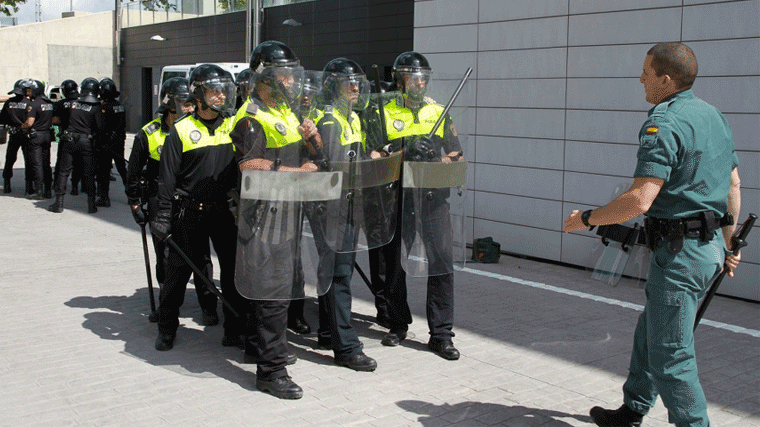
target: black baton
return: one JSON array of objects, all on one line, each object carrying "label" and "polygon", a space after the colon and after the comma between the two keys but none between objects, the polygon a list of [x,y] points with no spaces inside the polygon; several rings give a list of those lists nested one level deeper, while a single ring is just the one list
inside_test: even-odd
[{"label": "black baton", "polygon": [[152,276],[150,266],[150,260],[148,248],[146,228],[146,224],[140,224],[144,254],[145,263],[148,283],[149,297],[150,301],[151,313],[148,320],[154,323],[158,321],[158,315],[156,311],[153,283],[152,282]]},{"label": "black baton", "polygon": [[183,259],[191,268],[197,277],[201,277],[201,278],[208,289],[217,296],[222,303],[228,308],[235,317],[239,317],[239,315],[229,302],[224,298],[222,294],[211,281],[191,260],[179,247],[173,240],[171,235],[168,235],[165,240]]},{"label": "black baton", "polygon": [[455,101],[471,73],[473,71],[471,67],[468,67],[458,86],[432,129],[427,138],[432,138],[442,123],[444,121],[445,117]]},{"label": "black baton", "polygon": [[355,261],[354,266],[356,270],[369,288],[372,289],[371,283],[363,271],[359,266],[357,262],[356,263]]},{"label": "black baton", "polygon": [[[731,239],[732,246],[731,250],[734,255],[738,254],[741,249],[747,245],[746,238],[753,226],[757,218],[757,215],[750,213],[748,218],[733,235]],[[694,330],[696,329],[710,302],[716,292],[727,272],[724,266],[724,269],[715,280],[709,289],[705,297],[696,314],[694,326]]]}]

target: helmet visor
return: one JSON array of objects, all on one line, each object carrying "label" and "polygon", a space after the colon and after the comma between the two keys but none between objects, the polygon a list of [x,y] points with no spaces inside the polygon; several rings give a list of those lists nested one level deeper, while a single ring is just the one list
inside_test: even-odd
[{"label": "helmet visor", "polygon": [[200,86],[203,91],[205,104],[209,106],[212,110],[219,112],[233,113],[235,105],[237,89],[232,79],[228,78],[216,78],[210,80],[204,81]]},{"label": "helmet visor", "polygon": [[366,109],[369,101],[370,86],[369,82],[364,74],[325,73],[325,80],[324,91],[332,91],[332,93],[325,93],[325,98],[330,100],[334,107],[340,108],[345,115],[352,110],[359,111]]},{"label": "helmet visor", "polygon": [[430,70],[418,69],[402,69],[397,69],[397,77],[398,81],[403,87],[403,95],[415,101],[421,101],[429,88],[432,73]]},{"label": "helmet visor", "polygon": [[274,65],[265,67],[256,73],[256,83],[262,82],[269,85],[271,89],[271,97],[278,102],[284,102],[291,105],[300,98],[302,92],[303,84],[304,70],[302,66],[277,66]]}]

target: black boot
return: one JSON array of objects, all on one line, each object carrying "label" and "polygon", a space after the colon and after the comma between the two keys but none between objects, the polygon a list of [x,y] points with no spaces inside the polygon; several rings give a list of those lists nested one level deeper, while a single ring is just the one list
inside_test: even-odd
[{"label": "black boot", "polygon": [[95,201],[95,196],[93,195],[88,194],[88,213],[96,213],[97,209]]},{"label": "black boot", "polygon": [[11,180],[8,178],[4,178],[4,188],[3,192],[6,193],[11,193],[12,189],[11,188]]},{"label": "black boot", "polygon": [[593,407],[590,411],[590,415],[592,419],[598,426],[605,427],[636,427],[641,426],[643,415],[632,410],[626,405],[624,404],[616,410],[607,410],[597,406]]},{"label": "black boot", "polygon": [[62,213],[63,209],[64,195],[56,195],[56,200],[53,204],[48,207],[48,210],[55,213]]},{"label": "black boot", "polygon": [[109,207],[111,206],[110,199],[108,195],[101,195],[97,200],[95,203],[95,206],[102,207]]},{"label": "black boot", "polygon": [[31,196],[27,197],[32,200],[44,200],[44,195],[43,186],[42,182],[40,182],[36,184],[36,191]]},{"label": "black boot", "polygon": [[35,192],[34,182],[30,181],[26,181],[26,189],[25,193],[28,198],[30,196],[36,193]]},{"label": "black boot", "polygon": [[44,198],[48,199],[51,198],[52,198],[52,191],[51,189],[52,183],[45,183],[44,186]]},{"label": "black boot", "polygon": [[76,185],[72,184],[72,187],[70,193],[72,195],[79,195],[79,186],[77,183]]}]

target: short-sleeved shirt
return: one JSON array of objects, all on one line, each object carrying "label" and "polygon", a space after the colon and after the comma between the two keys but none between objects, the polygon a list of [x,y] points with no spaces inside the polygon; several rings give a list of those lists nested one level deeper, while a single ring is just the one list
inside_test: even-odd
[{"label": "short-sleeved shirt", "polygon": [[49,130],[52,125],[53,111],[53,103],[45,97],[36,97],[30,104],[28,108],[27,107],[29,117],[34,117],[35,120],[32,126],[33,130],[40,132]]},{"label": "short-sleeved shirt", "polygon": [[648,111],[648,118],[639,132],[640,147],[637,155],[638,161],[634,176],[658,178],[665,180],[663,186],[646,215],[658,218],[687,218],[707,210],[715,212],[719,217],[725,215],[728,208],[727,201],[732,171],[738,164],[731,129],[724,116],[713,106],[694,96],[692,90],[688,89],[669,97]]}]

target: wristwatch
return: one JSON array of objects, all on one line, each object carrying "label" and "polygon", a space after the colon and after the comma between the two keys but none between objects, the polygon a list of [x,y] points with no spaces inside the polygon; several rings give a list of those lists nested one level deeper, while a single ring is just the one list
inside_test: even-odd
[{"label": "wristwatch", "polygon": [[590,209],[585,211],[581,214],[581,220],[584,225],[588,227],[589,227],[589,231],[596,227],[591,225],[590,226],[589,221],[590,216],[594,210]]}]

